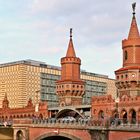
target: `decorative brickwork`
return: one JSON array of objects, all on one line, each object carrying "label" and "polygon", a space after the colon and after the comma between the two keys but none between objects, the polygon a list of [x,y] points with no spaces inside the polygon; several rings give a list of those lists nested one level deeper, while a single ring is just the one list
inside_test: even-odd
[{"label": "decorative brickwork", "polygon": [[7,121],[12,120],[16,118],[48,118],[48,110],[47,103],[45,102],[40,102],[37,106],[33,105],[31,98],[29,100],[27,104],[28,105],[22,108],[10,108],[9,106],[9,102],[7,98],[7,97],[6,93],[3,101],[2,108],[0,108],[0,120],[3,121]]},{"label": "decorative brickwork", "polygon": [[112,115],[112,113],[115,109],[115,100],[111,98],[113,97],[110,95],[106,95],[104,96],[99,96],[101,97],[97,96],[92,98],[92,112],[93,118],[100,119],[104,119],[108,117],[111,117]]}]

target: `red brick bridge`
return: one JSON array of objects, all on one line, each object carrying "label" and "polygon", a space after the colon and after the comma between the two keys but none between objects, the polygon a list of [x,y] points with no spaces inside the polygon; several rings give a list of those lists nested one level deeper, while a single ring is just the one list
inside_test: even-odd
[{"label": "red brick bridge", "polygon": [[50,121],[46,120],[42,120],[36,119],[38,120],[26,119],[15,119],[17,120],[13,120],[13,122],[12,126],[1,126],[0,131],[0,138],[2,138],[2,140],[61,140],[111,140],[139,140],[140,138],[140,124],[115,124],[111,125],[109,121],[104,122],[97,120],[92,121],[90,120],[85,122],[80,121],[76,122],[76,121],[67,122],[63,122],[59,120],[52,120]]}]

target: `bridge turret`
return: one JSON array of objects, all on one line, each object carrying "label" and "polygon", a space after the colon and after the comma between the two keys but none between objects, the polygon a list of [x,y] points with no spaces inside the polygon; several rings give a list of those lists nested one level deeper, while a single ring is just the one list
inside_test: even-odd
[{"label": "bridge turret", "polygon": [[56,89],[57,94],[59,97],[59,102],[60,106],[66,106],[77,105],[81,105],[82,103],[82,97],[84,93],[85,89],[84,85],[85,83],[80,78],[80,68],[81,62],[80,58],[76,57],[76,55],[73,44],[72,37],[72,29],[70,29],[70,39],[66,55],[65,57],[61,58],[61,64],[62,68],[61,75],[61,80],[57,81],[56,86],[57,84]]}]

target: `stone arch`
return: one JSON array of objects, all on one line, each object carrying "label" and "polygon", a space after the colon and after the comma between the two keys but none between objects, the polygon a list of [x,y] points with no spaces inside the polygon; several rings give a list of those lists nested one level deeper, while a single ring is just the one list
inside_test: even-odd
[{"label": "stone arch", "polygon": [[23,138],[23,134],[22,130],[18,130],[16,134],[16,140],[22,140]]},{"label": "stone arch", "polygon": [[59,134],[58,129],[56,132],[52,132],[50,133],[44,134],[34,139],[37,140],[43,140],[43,139],[55,136],[59,136],[63,137],[68,138],[71,140],[80,140],[80,138],[76,137],[76,136],[65,133],[61,132]]},{"label": "stone arch", "polygon": [[121,117],[121,118],[123,122],[123,123],[127,123],[128,119],[127,121],[128,117],[128,114],[126,110],[124,109],[122,109],[121,114],[120,113]]},{"label": "stone arch", "polygon": [[61,102],[60,105],[61,107],[65,106],[65,102]]},{"label": "stone arch", "polygon": [[135,124],[136,122],[136,118],[137,114],[135,110],[135,108],[134,110],[133,108],[129,110],[129,117],[130,123]]},{"label": "stone arch", "polygon": [[39,117],[41,119],[43,119],[43,116],[40,112]]},{"label": "stone arch", "polygon": [[104,111],[102,110],[100,110],[98,114],[98,118],[100,119],[104,119]]},{"label": "stone arch", "polygon": [[60,110],[56,115],[56,118],[60,118],[68,116],[71,116],[75,118],[81,118],[79,117],[84,118],[84,117],[81,113],[76,110],[72,109],[62,109],[64,110]]},{"label": "stone arch", "polygon": [[116,109],[114,109],[111,113],[111,118],[119,118],[118,110]]}]

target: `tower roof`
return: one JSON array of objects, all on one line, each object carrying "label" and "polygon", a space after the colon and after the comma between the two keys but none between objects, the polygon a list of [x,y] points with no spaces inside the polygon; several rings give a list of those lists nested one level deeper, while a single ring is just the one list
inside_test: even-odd
[{"label": "tower roof", "polygon": [[72,27],[70,30],[70,39],[67,51],[66,57],[76,57],[76,56],[73,44],[72,37]]},{"label": "tower roof", "polygon": [[135,11],[136,3],[133,3],[132,5],[133,11],[133,15],[130,29],[128,37],[128,39],[135,39],[140,38],[139,31],[137,25],[135,14]]}]

